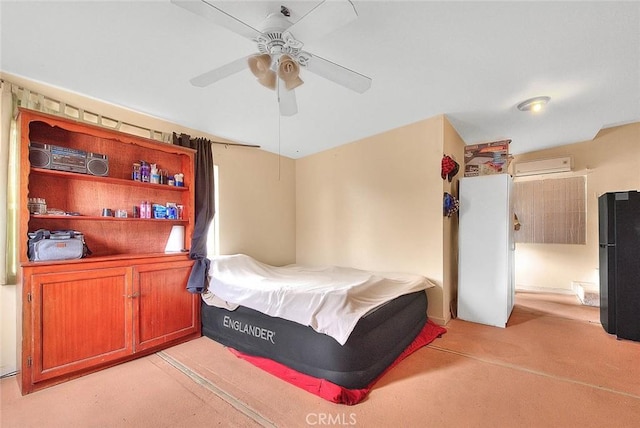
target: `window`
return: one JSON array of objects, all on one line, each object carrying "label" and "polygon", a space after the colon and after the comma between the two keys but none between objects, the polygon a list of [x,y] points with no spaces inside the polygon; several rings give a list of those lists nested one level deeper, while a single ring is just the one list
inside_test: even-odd
[{"label": "window", "polygon": [[515,232],[515,242],[523,243],[586,244],[586,205],[585,176],[565,178],[514,182],[514,211],[520,224],[520,229]]}]

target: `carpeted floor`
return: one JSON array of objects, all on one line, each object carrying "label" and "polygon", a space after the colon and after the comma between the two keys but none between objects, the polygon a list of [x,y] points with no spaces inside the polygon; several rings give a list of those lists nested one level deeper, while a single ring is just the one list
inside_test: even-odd
[{"label": "carpeted floor", "polygon": [[620,340],[606,334],[600,325],[598,309],[581,305],[574,296],[517,293],[515,308],[507,327],[503,329],[456,320],[451,321],[444,336],[410,356],[381,379],[366,400],[355,406],[333,404],[273,377],[235,356],[222,346],[204,337],[161,352],[22,397],[19,394],[15,378],[3,379],[1,385],[1,427],[163,427],[262,426],[294,427],[315,426],[376,426],[493,427],[512,426],[535,427],[636,427],[640,422],[640,343]]}]

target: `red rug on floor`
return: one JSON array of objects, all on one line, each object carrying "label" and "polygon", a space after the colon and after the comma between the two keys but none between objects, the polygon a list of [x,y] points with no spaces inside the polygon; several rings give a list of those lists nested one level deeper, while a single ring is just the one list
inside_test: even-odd
[{"label": "red rug on floor", "polygon": [[364,400],[371,390],[374,384],[386,373],[415,351],[431,342],[446,332],[445,328],[437,325],[428,319],[425,326],[411,344],[397,357],[398,358],[364,389],[348,389],[325,380],[304,374],[272,360],[265,358],[248,355],[231,348],[228,349],[237,356],[281,379],[329,401],[340,404],[354,405]]}]

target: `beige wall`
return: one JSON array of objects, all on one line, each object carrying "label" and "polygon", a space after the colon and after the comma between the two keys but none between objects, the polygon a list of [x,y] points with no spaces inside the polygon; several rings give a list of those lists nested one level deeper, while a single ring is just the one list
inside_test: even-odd
[{"label": "beige wall", "polygon": [[[294,160],[258,149],[219,145],[214,145],[214,158],[219,170],[219,195],[220,205],[219,220],[221,253],[243,252],[268,263],[279,265],[295,262],[295,164]],[[195,136],[207,137],[219,141],[226,141],[217,137],[129,110],[13,76],[3,74],[2,78],[20,86],[77,107],[115,119],[163,132],[183,132]],[[5,285],[0,290],[0,307],[2,311],[0,369],[3,374],[15,370],[16,285]]]},{"label": "beige wall", "polygon": [[232,254],[241,253],[248,254],[263,262],[274,265],[283,265],[295,262],[295,163],[292,159],[283,157],[278,160],[278,155],[255,149],[220,149],[215,152],[216,163],[219,167],[219,191],[220,205],[218,214],[220,223],[220,254]]},{"label": "beige wall", "polygon": [[[573,161],[573,172],[569,175],[584,175],[586,179],[587,207],[587,226],[586,245],[517,244],[515,253],[516,265],[516,287],[522,289],[548,288],[570,290],[574,281],[598,284],[598,210],[597,199],[601,194],[612,191],[640,190],[640,122],[603,130],[592,140],[541,151],[533,152],[515,157],[514,162],[550,158],[562,156],[571,156]],[[537,178],[552,179],[563,175],[551,174]]]},{"label": "beige wall", "polygon": [[329,264],[381,271],[399,271],[424,274],[438,286],[429,291],[429,314],[436,322],[445,323],[449,320],[450,269],[444,269],[445,247],[443,236],[444,222],[442,208],[443,181],[440,176],[440,163],[443,153],[443,142],[445,133],[456,153],[462,158],[462,141],[443,116],[438,116],[300,159],[296,163],[296,261],[305,264]]}]

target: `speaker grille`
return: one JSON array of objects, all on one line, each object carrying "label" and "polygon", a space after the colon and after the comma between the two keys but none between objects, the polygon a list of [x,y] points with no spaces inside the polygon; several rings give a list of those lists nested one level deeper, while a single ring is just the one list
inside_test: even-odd
[{"label": "speaker grille", "polygon": [[108,163],[108,159],[92,158],[87,158],[87,172],[92,175],[101,176],[107,176],[109,170]]},{"label": "speaker grille", "polygon": [[31,147],[29,151],[29,160],[32,167],[41,168],[49,168],[51,160],[51,155],[49,151]]}]

